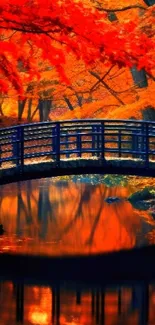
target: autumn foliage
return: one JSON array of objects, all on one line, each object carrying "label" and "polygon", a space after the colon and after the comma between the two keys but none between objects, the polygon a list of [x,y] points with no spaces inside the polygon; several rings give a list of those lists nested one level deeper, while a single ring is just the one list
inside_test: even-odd
[{"label": "autumn foliage", "polygon": [[[20,0],[11,0],[7,1],[0,0],[0,91],[1,95],[0,106],[1,119],[6,121],[5,116],[18,117],[19,122],[24,117],[26,121],[54,119],[95,117],[110,118],[129,117],[142,118],[141,109],[154,103],[154,67],[155,59],[154,52],[155,40],[154,36],[155,6],[148,7],[143,0],[118,1],[112,0],[99,1],[85,0],[81,1],[75,0],[49,0],[45,2],[41,0],[32,1]],[[144,70],[148,81],[147,89],[139,89],[134,83],[130,70],[135,65],[138,71]]]},{"label": "autumn foliage", "polygon": [[[65,76],[63,66],[65,63],[65,57],[68,52],[73,52],[77,59],[82,59],[86,65],[90,65],[99,60],[105,65],[116,64],[120,67],[125,66],[131,67],[135,62],[139,69],[145,67],[149,72],[154,65],[154,60],[152,60],[152,52],[154,48],[154,40],[147,35],[147,33],[139,29],[138,21],[120,22],[109,24],[106,11],[101,11],[97,9],[85,7],[81,2],[76,2],[72,0],[56,1],[49,0],[45,2],[41,0],[30,1],[24,0],[9,0],[8,2],[0,0],[0,29],[1,37],[0,46],[1,50],[0,57],[1,57],[0,64],[1,78],[0,83],[1,91],[7,92],[9,83],[11,83],[19,93],[22,93],[22,77],[19,72],[18,63],[28,72],[26,77],[31,79],[36,75],[39,79],[38,68],[38,58],[35,58],[36,48],[39,52],[40,56],[40,60],[48,61],[48,65],[55,66],[63,80],[67,81],[67,77]],[[149,10],[154,13],[154,8]]]}]

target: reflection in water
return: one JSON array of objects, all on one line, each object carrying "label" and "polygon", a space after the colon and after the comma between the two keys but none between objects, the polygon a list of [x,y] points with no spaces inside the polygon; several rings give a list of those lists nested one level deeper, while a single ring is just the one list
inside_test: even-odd
[{"label": "reflection in water", "polygon": [[[130,202],[126,200],[130,193],[130,189],[128,185],[124,186],[120,185],[109,187],[104,184],[93,185],[89,183],[85,183],[55,180],[51,179],[47,179],[35,180],[1,186],[0,189],[0,224],[4,226],[5,233],[0,236],[0,252],[6,252],[40,254],[52,255],[69,254],[76,254],[80,253],[84,254],[116,250],[149,244],[148,243],[147,234],[154,229],[154,222],[147,211],[141,211],[134,209]],[[109,197],[117,197],[121,199],[116,202],[109,203],[105,200]],[[35,313],[33,318],[37,317]]]},{"label": "reflection in water", "polygon": [[55,287],[56,288],[47,287],[31,286],[20,284],[16,284],[9,282],[0,282],[0,325],[7,325],[9,324],[14,325],[19,324],[28,325],[101,325],[151,325],[155,324],[155,315],[154,311],[155,305],[155,287],[153,284],[149,285],[138,285],[107,288],[92,288],[88,290],[83,289],[79,292],[74,288],[71,290]]}]

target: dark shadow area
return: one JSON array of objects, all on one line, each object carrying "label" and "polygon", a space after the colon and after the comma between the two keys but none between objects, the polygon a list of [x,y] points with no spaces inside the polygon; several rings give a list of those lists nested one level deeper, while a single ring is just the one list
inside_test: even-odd
[{"label": "dark shadow area", "polygon": [[[131,175],[155,177],[155,169],[139,167],[127,167],[123,166],[123,163],[116,167],[111,165],[110,163],[106,163],[100,164],[96,163],[96,165],[88,162],[88,165],[84,166],[82,162],[81,165],[83,166],[71,167],[72,166],[64,167],[54,166],[50,163],[46,163],[34,165],[23,167],[23,169],[17,167],[6,170],[1,170],[0,177],[0,184],[6,184],[20,181],[36,179],[43,178],[60,176],[69,175],[92,174],[104,174],[102,175],[108,174]],[[78,164],[80,166],[80,160]]]}]

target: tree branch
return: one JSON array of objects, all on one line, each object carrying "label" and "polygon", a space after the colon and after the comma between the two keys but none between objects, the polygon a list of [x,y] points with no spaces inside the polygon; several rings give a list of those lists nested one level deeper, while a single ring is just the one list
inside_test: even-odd
[{"label": "tree branch", "polygon": [[112,12],[118,12],[125,11],[133,9],[141,9],[146,10],[148,9],[140,5],[134,5],[128,6],[121,8],[115,8],[111,9],[113,8],[110,9],[102,7],[99,3],[99,8],[97,5],[96,9],[100,11],[104,11],[109,13]]},{"label": "tree branch", "polygon": [[113,69],[114,65],[112,65],[100,80],[98,81],[91,87],[90,92],[94,91],[97,85],[98,86],[99,85],[101,81],[103,81],[108,74],[109,74],[112,69]]},{"label": "tree branch", "polygon": [[93,71],[89,71],[89,73],[100,81],[103,85],[111,94],[112,95],[119,101],[121,105],[125,105],[125,103],[118,97],[116,92],[112,89],[111,89],[107,83],[104,83],[106,82],[102,80],[97,73]]},{"label": "tree branch", "polygon": [[63,97],[68,107],[72,112],[74,109],[69,99],[64,95]]}]

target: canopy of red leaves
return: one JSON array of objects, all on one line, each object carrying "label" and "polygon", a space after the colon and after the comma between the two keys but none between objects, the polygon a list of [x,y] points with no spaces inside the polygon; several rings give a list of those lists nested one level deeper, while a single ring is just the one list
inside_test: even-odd
[{"label": "canopy of red leaves", "polygon": [[[22,77],[19,62],[25,70],[27,77],[31,79],[35,76],[39,77],[38,61],[37,52],[39,53],[39,59],[48,61],[50,66],[55,66],[63,80],[67,80],[63,68],[66,53],[73,52],[77,59],[81,59],[88,65],[93,64],[96,60],[100,60],[104,64],[118,64],[120,67],[125,66],[131,66],[136,63],[139,69],[144,68],[148,71],[153,67],[155,62],[152,58],[152,53],[155,43],[154,38],[150,37],[145,31],[140,30],[138,26],[138,22],[129,22],[123,23],[115,22],[109,24],[106,13],[84,7],[82,3],[71,0],[48,0],[44,1],[40,0],[0,0],[0,91],[7,92],[10,84],[17,90],[19,94],[22,94]],[[154,7],[151,7],[150,11],[155,11]]]}]

